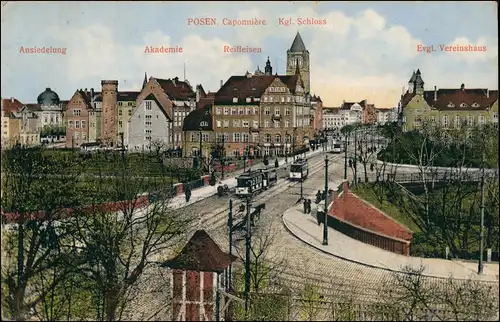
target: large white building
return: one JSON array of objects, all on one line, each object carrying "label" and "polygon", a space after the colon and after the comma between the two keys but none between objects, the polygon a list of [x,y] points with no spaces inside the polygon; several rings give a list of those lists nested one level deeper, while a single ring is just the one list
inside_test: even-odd
[{"label": "large white building", "polygon": [[358,103],[352,102],[345,102],[339,107],[323,107],[323,129],[330,130],[339,129],[346,125],[350,124],[361,123],[363,119],[363,112],[366,107],[366,99]]},{"label": "large white building", "polygon": [[397,120],[398,112],[398,108],[396,107],[392,107],[394,108],[377,108],[376,111],[377,120],[377,124],[382,125],[387,124],[385,123],[396,122]]},{"label": "large white building", "polygon": [[129,122],[129,130],[125,139],[125,144],[130,152],[146,151],[152,148],[156,144],[160,144],[166,147],[170,145],[171,141],[172,123],[167,113],[164,109],[161,104],[153,94],[149,94],[133,112]]}]

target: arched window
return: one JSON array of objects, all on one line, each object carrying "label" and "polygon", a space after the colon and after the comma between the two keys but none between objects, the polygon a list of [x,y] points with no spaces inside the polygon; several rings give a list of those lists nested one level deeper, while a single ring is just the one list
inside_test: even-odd
[{"label": "arched window", "polygon": [[275,142],[278,143],[282,142],[281,141],[281,135],[277,134],[276,134],[275,138]]},{"label": "arched window", "polygon": [[290,143],[291,141],[291,135],[290,134],[286,134],[285,139],[285,143]]},{"label": "arched window", "polygon": [[269,134],[265,134],[265,141],[266,143],[270,143],[271,141],[271,135]]}]

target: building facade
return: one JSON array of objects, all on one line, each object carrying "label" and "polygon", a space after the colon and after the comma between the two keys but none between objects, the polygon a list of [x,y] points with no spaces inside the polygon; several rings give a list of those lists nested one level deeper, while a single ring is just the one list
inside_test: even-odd
[{"label": "building facade", "polygon": [[321,96],[312,95],[311,100],[312,110],[314,110],[313,125],[313,129],[315,132],[319,132],[323,130],[324,129],[323,116],[323,103],[320,97]]},{"label": "building facade", "polygon": [[64,125],[63,120],[63,106],[62,102],[59,98],[58,94],[49,88],[45,88],[47,89],[37,97],[37,104],[39,105],[40,109],[39,115],[41,124],[40,125],[42,129],[49,127],[55,128],[59,128]]},{"label": "building facade", "polygon": [[2,126],[1,139],[1,145],[2,149],[7,149],[12,147],[20,142],[20,118],[16,117],[15,113],[18,113],[24,105],[18,100],[14,98],[9,98],[7,99],[1,99],[1,122]]},{"label": "building facade", "polygon": [[443,89],[425,90],[423,81],[420,70],[416,70],[410,79],[406,93],[401,97],[402,121],[403,131],[409,131],[419,129],[426,123],[431,123],[446,129],[463,125],[472,126],[491,123],[498,127],[498,90],[492,90],[481,88],[467,89],[463,83],[460,88],[450,89]]},{"label": "building facade", "polygon": [[141,152],[150,151],[154,146],[159,144],[164,147],[171,146],[171,137],[172,123],[171,119],[159,101],[152,92],[142,100],[139,105],[133,110],[129,123],[129,130],[127,133],[126,142],[125,144],[130,152]]},{"label": "building facade", "polygon": [[387,124],[388,123],[397,122],[397,107],[392,107],[394,108],[377,108],[376,111],[376,124],[381,125]]},{"label": "building facade", "polygon": [[302,80],[304,83],[304,89],[305,93],[310,93],[310,54],[305,45],[299,32],[297,32],[296,36],[289,50],[287,50],[286,75],[295,75],[297,67],[298,67]]},{"label": "building facade", "polygon": [[200,105],[194,111],[190,112],[183,122],[183,148],[186,156],[199,156],[208,157],[212,151],[214,151],[218,143],[222,148],[222,138],[219,143],[217,140],[212,112],[212,103],[207,102],[201,106]]},{"label": "building facade", "polygon": [[215,95],[213,110],[216,142],[223,142],[226,155],[240,156],[245,154],[267,156],[285,155],[308,144],[308,140],[314,134],[311,119],[311,105],[310,98],[306,93],[297,64],[295,75],[272,75],[272,68],[268,59],[264,75],[257,72],[253,75],[249,73],[243,76],[232,76]]},{"label": "building facade", "polygon": [[377,120],[377,109],[376,109],[374,104],[365,104],[365,108],[363,110],[362,123],[365,124],[376,124]]},{"label": "building facade", "polygon": [[94,97],[91,92],[80,89],[75,92],[68,103],[66,110],[66,148],[78,148],[84,143],[88,143],[89,135],[89,116],[92,109]]},{"label": "building facade", "polygon": [[117,133],[119,141],[118,143],[121,147],[121,142],[122,134],[124,140],[128,136],[130,121],[133,112],[136,106],[137,97],[141,92],[127,91],[129,92],[118,92],[116,112],[117,128]]}]

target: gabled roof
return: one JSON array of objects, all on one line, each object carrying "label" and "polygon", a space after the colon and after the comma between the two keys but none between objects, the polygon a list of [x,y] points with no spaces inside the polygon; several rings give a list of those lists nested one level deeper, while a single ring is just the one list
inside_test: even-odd
[{"label": "gabled roof", "polygon": [[290,48],[290,51],[293,52],[302,52],[307,51],[307,50],[301,37],[299,32],[298,31],[293,42]]},{"label": "gabled roof", "polygon": [[[158,107],[164,115],[168,120],[172,120],[170,118],[159,101],[153,93],[150,93],[149,95],[144,98],[143,102],[147,100],[150,100],[155,102]],[[136,108],[135,110],[137,110]]]},{"label": "gabled roof", "polygon": [[163,79],[155,78],[155,79],[161,87],[167,96],[172,100],[188,100],[191,98],[196,98],[196,94],[191,87],[188,82],[179,80],[178,77],[171,79]]},{"label": "gabled roof", "polygon": [[[185,131],[212,131],[214,130],[212,114],[212,102],[206,102],[204,106],[196,109],[191,112],[184,118],[182,130]],[[202,122],[206,122],[206,125],[201,126]]]},{"label": "gabled roof", "polygon": [[362,100],[362,101],[355,103],[357,102],[345,102],[345,100],[340,108],[342,110],[348,110],[355,104],[359,104],[364,110],[366,107],[366,100]]},{"label": "gabled roof", "polygon": [[[468,89],[464,88],[452,89],[441,89],[434,91],[424,91],[424,98],[428,105],[439,110],[484,110],[488,107],[492,106],[498,98],[498,91],[488,91],[488,89]],[[467,105],[462,108],[461,104]],[[436,95],[437,100],[433,101]],[[477,103],[477,107],[473,105]]]},{"label": "gabled roof", "polygon": [[41,111],[42,109],[40,104],[34,103],[30,103],[26,104],[26,106],[29,111]]},{"label": "gabled roof", "polygon": [[[228,80],[218,91],[215,96],[215,104],[232,104],[235,97],[238,99],[238,103],[242,104],[246,103],[246,98],[260,98],[265,91],[277,77],[287,86],[291,93],[295,93],[296,85],[300,75],[263,75],[255,76],[250,77],[244,76],[231,76]],[[252,100],[250,104],[260,104],[253,100]]]},{"label": "gabled roof", "polygon": [[162,266],[174,269],[215,272],[222,272],[233,262],[238,258],[235,256],[224,253],[216,243],[212,239],[205,230],[197,230],[179,254],[174,258],[163,263]]},{"label": "gabled roof", "polygon": [[18,111],[25,105],[15,98],[11,98],[7,99],[3,99],[3,108],[6,113],[18,112]]},{"label": "gabled roof", "polygon": [[91,103],[91,97],[90,92],[86,92],[83,90],[78,90],[77,92],[79,93],[84,101],[85,104],[87,108],[92,108]]}]

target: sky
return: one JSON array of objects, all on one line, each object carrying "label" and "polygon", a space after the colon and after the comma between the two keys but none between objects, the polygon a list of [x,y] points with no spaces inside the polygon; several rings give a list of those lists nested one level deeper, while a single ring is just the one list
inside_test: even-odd
[{"label": "sky", "polygon": [[[252,1],[230,2],[75,2],[2,2],[1,16],[1,98],[15,97],[24,103],[35,103],[38,95],[48,87],[58,93],[61,99],[68,101],[78,88],[99,89],[101,80],[119,80],[119,90],[140,91],[145,71],[149,77],[183,79],[185,65],[186,77],[192,85],[202,84],[206,91],[217,91],[221,80],[227,81],[231,76],[254,72],[258,65],[263,71],[268,55],[273,66],[273,73],[286,74],[286,53],[299,31],[311,56],[311,94],[321,96],[324,106],[337,107],[344,101],[359,101],[366,99],[380,108],[396,106],[399,98],[414,70],[420,69],[426,88],[459,88],[463,82],[467,88],[498,89],[498,24],[496,2],[362,2],[293,2],[264,2]],[[257,18],[266,22],[266,26],[223,26],[223,18],[230,20]],[[24,49],[35,47],[66,48],[66,54],[24,53]],[[486,51],[456,52],[443,50],[447,45],[486,46]],[[183,53],[146,53],[145,46],[183,47]],[[260,47],[260,53],[224,53],[224,46]],[[218,25],[193,25],[194,18],[215,18]],[[327,21],[322,25],[298,25],[298,18]],[[419,46],[434,46],[433,52],[418,51]],[[293,23],[288,26],[279,24],[280,19],[291,18]]]}]

